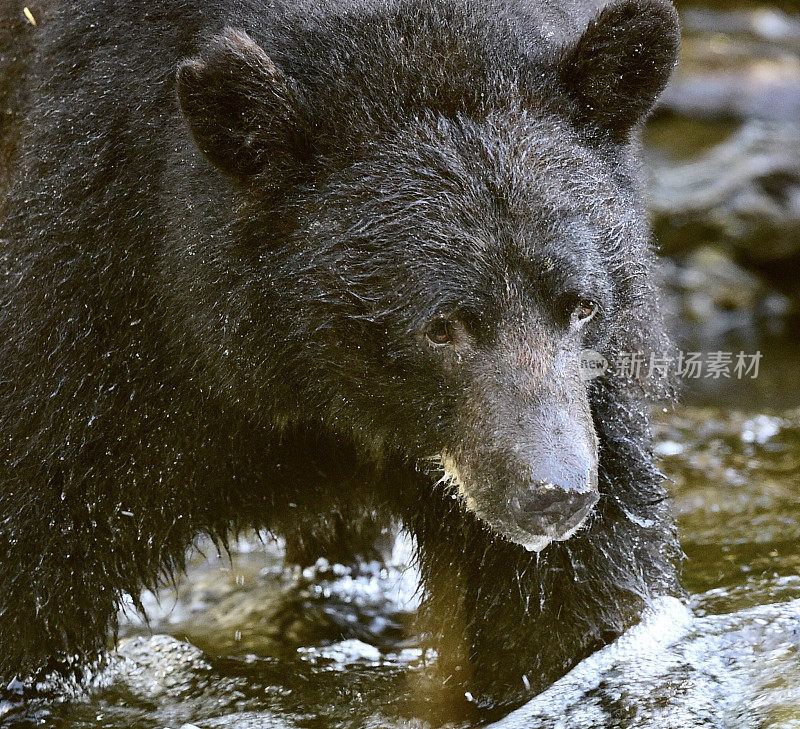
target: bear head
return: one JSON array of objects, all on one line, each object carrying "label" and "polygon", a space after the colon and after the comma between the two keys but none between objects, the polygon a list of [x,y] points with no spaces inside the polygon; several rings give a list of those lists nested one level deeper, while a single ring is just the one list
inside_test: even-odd
[{"label": "bear head", "polygon": [[[264,247],[252,274],[269,292],[270,306],[255,310],[294,343],[271,377],[293,380],[298,411],[378,452],[397,452],[441,476],[439,484],[502,537],[534,551],[568,538],[588,520],[599,497],[598,471],[603,445],[597,435],[591,394],[602,382],[587,381],[580,368],[581,352],[614,353],[646,342],[655,315],[647,225],[637,180],[636,131],[663,89],[676,60],[679,37],[674,9],[663,0],[623,0],[607,6],[571,44],[554,45],[508,14],[489,15],[476,5],[412,0],[392,3],[358,21],[324,16],[306,22],[305,45],[280,40],[265,31],[263,44],[241,30],[224,29],[177,69],[178,98],[190,132],[210,163],[241,188],[248,202],[242,213],[252,245]],[[230,358],[255,372],[264,353]]]}]

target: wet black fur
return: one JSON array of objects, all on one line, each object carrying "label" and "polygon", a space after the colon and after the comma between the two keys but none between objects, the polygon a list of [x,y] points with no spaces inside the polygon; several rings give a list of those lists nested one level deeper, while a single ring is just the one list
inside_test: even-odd
[{"label": "wet black fur", "polygon": [[[600,444],[600,502],[588,528],[535,556],[487,529],[425,469],[423,458],[459,438],[455,409],[467,410],[456,381],[428,355],[418,335],[428,318],[450,303],[484,314],[487,334],[514,319],[507,295],[539,281],[531,297],[511,296],[529,317],[546,312],[570,275],[603,282],[607,306],[596,344],[607,355],[664,350],[639,180],[635,128],[666,80],[678,42],[673,10],[659,0],[631,0],[614,10],[615,36],[590,45],[595,56],[562,66],[597,10],[586,3],[465,0],[382,0],[135,2],[80,2],[58,10],[38,33],[27,101],[12,94],[20,74],[0,57],[2,98],[24,107],[13,112],[22,151],[0,225],[0,675],[26,674],[67,656],[95,657],[114,628],[118,599],[180,569],[189,543],[201,532],[217,537],[251,526],[285,534],[297,559],[312,559],[325,545],[340,552],[397,519],[416,537],[426,595],[421,626],[440,650],[441,680],[487,705],[516,701],[550,683],[582,657],[630,626],[652,594],[675,590],[677,542],[649,446],[646,410],[650,385],[606,375],[588,386]],[[198,68],[240,74],[220,33],[226,27],[245,32],[263,49],[284,80],[274,93],[243,78],[231,105],[257,100],[276,122],[248,137],[256,150],[243,158],[225,154],[245,138],[193,130],[220,173],[198,149],[176,99],[176,67],[186,58],[184,111],[191,117],[208,110]],[[511,324],[516,339],[525,339],[524,318]]]}]

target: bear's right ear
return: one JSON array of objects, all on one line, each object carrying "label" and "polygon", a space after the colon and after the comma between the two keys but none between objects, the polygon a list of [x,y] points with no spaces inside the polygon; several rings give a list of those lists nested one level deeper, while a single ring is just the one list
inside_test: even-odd
[{"label": "bear's right ear", "polygon": [[299,91],[295,83],[280,70],[263,50],[242,31],[226,28],[223,32],[211,39],[197,57],[183,61],[176,72],[177,92],[180,106],[198,146],[213,164],[226,174],[241,180],[258,173],[266,175],[273,184],[278,184],[294,168],[303,126]]},{"label": "bear's right ear", "polygon": [[605,7],[575,44],[566,53],[559,65],[559,75],[568,92],[578,104],[580,120],[598,126],[620,142],[624,141],[632,128],[646,117],[665,86],[677,61],[680,37],[677,13],[669,0],[619,0]]}]

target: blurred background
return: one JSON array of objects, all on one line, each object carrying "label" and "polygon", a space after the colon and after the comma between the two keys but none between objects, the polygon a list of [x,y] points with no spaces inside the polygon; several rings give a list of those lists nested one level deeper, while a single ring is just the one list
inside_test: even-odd
[{"label": "blurred background", "polygon": [[685,401],[755,407],[766,405],[781,407],[800,404],[800,160],[800,5],[794,0],[755,2],[744,0],[678,0],[684,34],[679,67],[644,135],[650,173],[650,198],[657,242],[667,258],[665,276],[669,305],[678,342],[684,350],[762,352],[760,376],[731,383],[722,378],[683,378]]}]

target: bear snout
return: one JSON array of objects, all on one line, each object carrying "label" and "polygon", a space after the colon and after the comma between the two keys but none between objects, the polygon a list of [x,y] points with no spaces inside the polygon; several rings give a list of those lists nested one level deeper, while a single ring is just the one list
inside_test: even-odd
[{"label": "bear snout", "polygon": [[529,537],[519,541],[530,551],[539,551],[553,541],[562,541],[571,537],[584,522],[599,499],[597,488],[593,484],[591,473],[587,472],[584,488],[580,490],[545,481],[538,481],[530,484],[528,488],[512,497],[509,504],[511,516],[521,532]]}]

